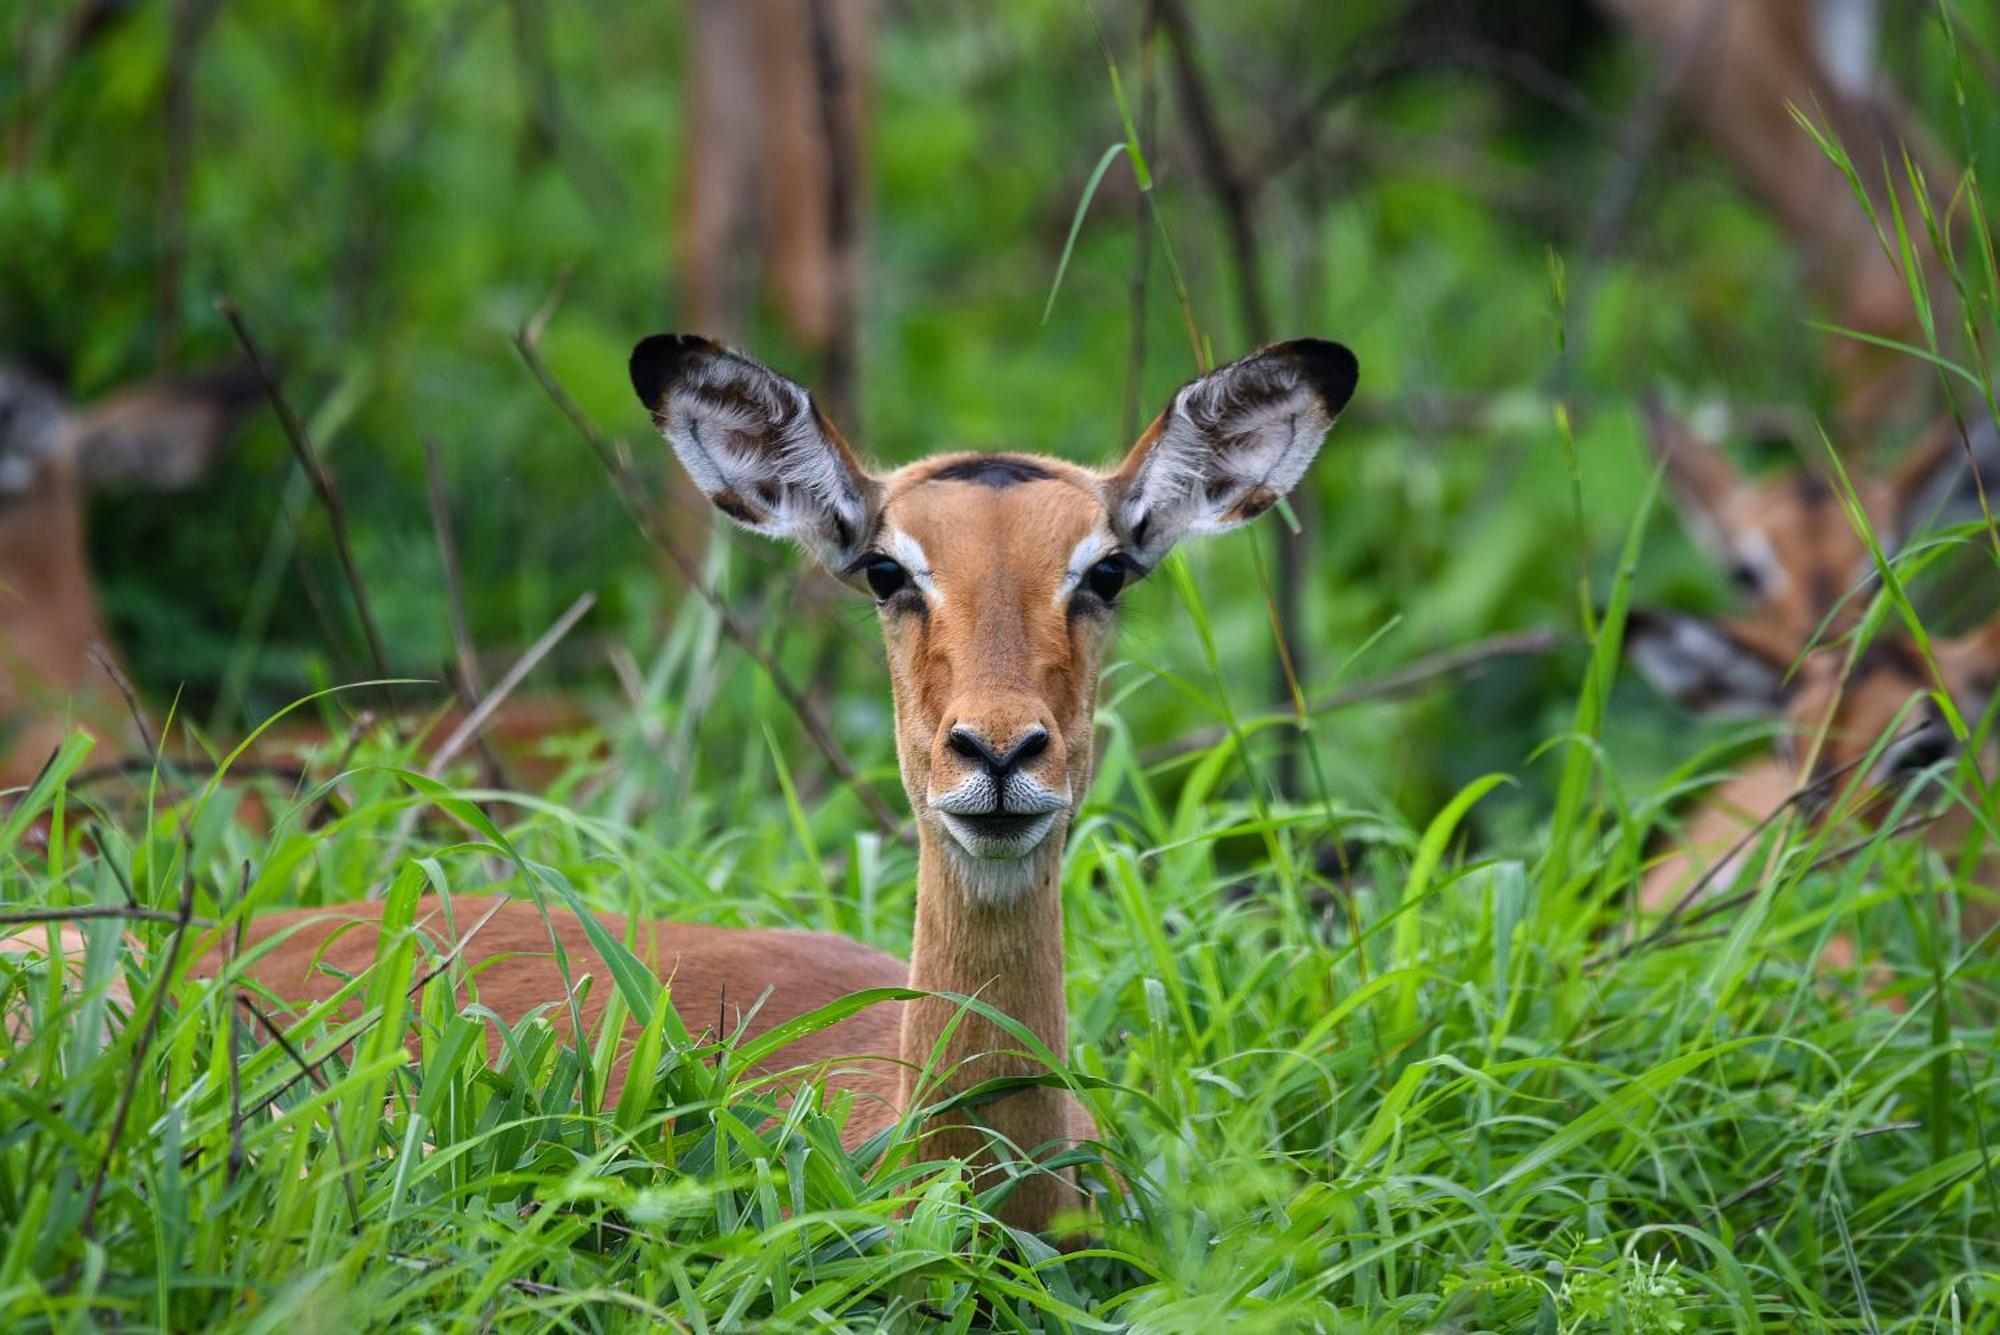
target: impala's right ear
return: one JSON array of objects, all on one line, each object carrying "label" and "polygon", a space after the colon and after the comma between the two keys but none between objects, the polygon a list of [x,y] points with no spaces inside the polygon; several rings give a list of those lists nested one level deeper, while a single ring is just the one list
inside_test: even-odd
[{"label": "impala's right ear", "polygon": [[1664,696],[1697,713],[1729,718],[1761,717],[1779,713],[1786,702],[1790,656],[1774,643],[1764,643],[1753,628],[1680,612],[1635,608],[1627,616],[1622,647],[1635,668]]},{"label": "impala's right ear", "polygon": [[1687,423],[1666,410],[1657,392],[1647,391],[1639,402],[1649,449],[1662,466],[1674,506],[1690,536],[1710,552],[1726,559],[1730,553],[1723,505],[1739,484],[1739,473],[1720,447],[1695,432]]},{"label": "impala's right ear", "polygon": [[839,569],[857,555],[873,527],[881,491],[803,387],[763,365],[705,338],[665,333],[642,340],[631,354],[630,373],[634,389],[693,481],[720,511],[747,528],[770,537],[796,540],[832,568]]}]

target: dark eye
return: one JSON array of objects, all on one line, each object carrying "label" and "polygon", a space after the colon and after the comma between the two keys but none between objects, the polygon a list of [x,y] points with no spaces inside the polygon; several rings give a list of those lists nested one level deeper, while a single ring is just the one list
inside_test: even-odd
[{"label": "dark eye", "polygon": [[1080,581],[1082,587],[1107,604],[1111,604],[1127,582],[1130,566],[1129,561],[1123,557],[1112,557],[1098,562],[1087,570]]},{"label": "dark eye", "polygon": [[1733,585],[1744,592],[1755,593],[1761,588],[1762,580],[1761,575],[1757,568],[1748,562],[1736,561],[1729,566],[1728,577]]},{"label": "dark eye", "polygon": [[864,575],[871,589],[879,601],[886,601],[909,585],[908,572],[896,561],[887,557],[878,556],[869,560],[864,568]]}]

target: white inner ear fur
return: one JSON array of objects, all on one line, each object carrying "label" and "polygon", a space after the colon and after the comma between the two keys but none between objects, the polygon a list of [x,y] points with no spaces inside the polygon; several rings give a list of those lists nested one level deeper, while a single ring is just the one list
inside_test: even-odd
[{"label": "white inner ear fur", "polygon": [[1059,605],[1065,602],[1078,586],[1084,574],[1115,547],[1115,540],[1111,534],[1103,530],[1094,530],[1079,541],[1067,563],[1065,574],[1053,596],[1053,601]]},{"label": "white inner ear fur", "polygon": [[1789,580],[1772,543],[1763,529],[1752,527],[1742,531],[1735,545],[1734,558],[1756,574],[1759,591],[1768,597],[1784,593],[1789,588]]},{"label": "white inner ear fur", "polygon": [[1143,535],[1135,544],[1140,561],[1151,567],[1183,535],[1225,531],[1256,516],[1235,513],[1241,501],[1260,489],[1281,497],[1295,486],[1311,463],[1334,419],[1310,384],[1282,359],[1266,358],[1238,364],[1191,383],[1176,394],[1160,433],[1122,502],[1120,517],[1126,532]]},{"label": "white inner ear fur", "polygon": [[739,521],[758,531],[824,546],[825,520],[832,513],[849,534],[860,535],[866,528],[867,504],[858,481],[838,449],[821,428],[807,392],[800,386],[753,363],[725,354],[707,359],[692,369],[656,415],[659,427],[700,489],[711,498],[727,490],[766,517]]},{"label": "white inner ear fur", "polygon": [[886,533],[888,552],[905,571],[918,590],[933,604],[942,605],[943,600],[935,584],[931,567],[926,554],[916,539],[899,529],[888,529]]}]

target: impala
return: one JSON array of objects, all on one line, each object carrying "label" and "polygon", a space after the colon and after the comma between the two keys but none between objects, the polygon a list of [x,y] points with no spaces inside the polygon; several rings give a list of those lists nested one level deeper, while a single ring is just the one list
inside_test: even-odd
[{"label": "impala", "polygon": [[[1748,862],[1748,834],[1798,796],[1804,817],[1863,828],[1875,826],[1912,782],[1934,775],[1959,757],[1962,747],[1939,702],[1947,697],[1975,735],[2000,679],[2000,618],[1964,636],[1934,641],[1930,664],[1908,636],[1886,634],[1851,658],[1847,645],[1822,647],[1798,659],[1776,655],[1729,624],[1688,616],[1649,615],[1635,622],[1631,631],[1654,655],[1677,660],[1686,680],[1704,679],[1709,699],[1720,704],[1735,694],[1745,709],[1778,705],[1783,721],[1771,756],[1746,768],[1720,788],[1736,805],[1708,805],[1673,862],[1697,853],[1706,860],[1729,859],[1710,876],[1709,893],[1726,890]],[[1971,814],[1959,804],[1925,826],[1927,839],[1954,855],[1970,829]],[[1670,881],[1649,872],[1642,898],[1650,909],[1666,908],[1688,877],[1688,866]],[[1966,917],[1990,925],[1992,905],[1979,904]],[[1851,947],[1838,943],[1831,953],[1849,954]]]},{"label": "impala", "polygon": [[[631,935],[690,1031],[757,1034],[855,991],[892,986],[975,998],[1019,1022],[1053,1053],[1067,1049],[1060,864],[1070,820],[1092,777],[1092,719],[1098,672],[1122,596],[1184,537],[1228,530],[1259,516],[1298,482],[1357,383],[1357,361],[1344,346],[1308,339],[1271,346],[1184,385],[1120,464],[1106,472],[1032,454],[942,454],[881,475],[867,471],[803,387],[734,351],[697,337],[660,335],[639,343],[629,365],[635,391],[694,482],[722,513],[755,533],[795,542],[875,603],[887,647],[901,775],[917,819],[918,883],[912,958],[906,962],[841,936],[799,931],[728,929],[600,914],[609,931]],[[880,1003],[788,1044],[762,1073],[816,1068],[829,1088],[853,1095],[842,1139],[851,1149],[930,1097],[943,1098],[997,1078],[1046,1074],[1006,1028],[944,995]],[[559,914],[551,927],[529,902],[461,896],[419,901],[416,930],[477,967],[479,1001],[510,1023],[569,999],[550,935],[577,970],[608,976],[580,918]],[[263,915],[252,924],[240,969],[288,1003],[325,1001],[377,958],[383,902]],[[987,1182],[1001,1160],[1040,1160],[1096,1135],[1091,1121],[1068,1090],[1028,1084],[967,1113],[934,1116],[923,1129],[927,1157],[966,1160]],[[1037,1230],[1084,1197],[1069,1173],[1033,1168],[1019,1177],[1000,1210],[1006,1223]],[[594,987],[579,1009],[586,1028],[603,1016],[608,988]],[[623,1085],[625,1054],[606,1079],[612,1095]],[[219,946],[202,967],[226,968]]]},{"label": "impala", "polygon": [[[1783,713],[1796,684],[1783,669],[1857,620],[1862,600],[1853,596],[1874,578],[1871,553],[1829,478],[1806,466],[1746,479],[1719,447],[1649,399],[1644,407],[1648,441],[1662,467],[1683,526],[1725,569],[1744,606],[1726,623],[1672,613],[1636,612],[1626,642],[1633,663],[1663,694],[1685,705],[1727,717],[1771,717]],[[1979,516],[1980,477],[2000,483],[2000,436],[1989,419],[1978,418],[1964,429],[1949,417],[1936,423],[1887,477],[1852,474],[1852,489],[1885,552],[1892,555],[1920,531]],[[1767,756],[1725,776],[1683,820],[1672,850],[1652,863],[1642,881],[1640,902],[1649,912],[1665,908],[1736,847],[1745,832],[1787,800],[1796,786],[1793,767]],[[1740,864],[1710,876],[1709,889],[1725,885]],[[1837,659],[1812,655],[1818,665]]]},{"label": "impala", "polygon": [[132,387],[77,412],[41,379],[19,368],[0,366],[0,790],[31,782],[73,724],[93,733],[115,750],[135,746],[133,725],[106,662],[116,661],[99,609],[85,544],[84,501],[88,486],[124,482],[163,490],[185,486],[199,474],[255,388],[238,373],[223,372],[183,382],[159,381]]},{"label": "impala", "polygon": [[[1642,406],[1647,442],[1662,468],[1675,509],[1691,538],[1724,569],[1741,602],[1741,623],[1796,655],[1824,633],[1846,628],[1857,610],[1850,595],[1874,576],[1867,544],[1844,507],[1834,479],[1806,464],[1747,478],[1720,447],[1649,397]],[[1886,476],[1855,471],[1848,480],[1884,551],[1892,554],[1921,530],[1980,517],[1979,490],[1967,459],[2000,492],[2000,435],[1983,415],[1967,425],[1963,440],[1955,418],[1939,420]]]}]

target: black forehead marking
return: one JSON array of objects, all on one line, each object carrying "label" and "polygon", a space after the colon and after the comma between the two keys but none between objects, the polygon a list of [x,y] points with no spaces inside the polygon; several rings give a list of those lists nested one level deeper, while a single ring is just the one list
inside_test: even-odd
[{"label": "black forehead marking", "polygon": [[925,478],[927,482],[960,481],[988,487],[998,490],[1022,483],[1055,479],[1054,473],[1032,460],[1013,455],[995,454],[970,457],[945,466]]}]

